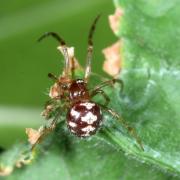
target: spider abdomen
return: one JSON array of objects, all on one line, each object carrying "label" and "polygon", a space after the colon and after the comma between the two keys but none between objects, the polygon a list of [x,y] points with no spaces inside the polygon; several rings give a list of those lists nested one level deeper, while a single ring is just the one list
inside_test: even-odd
[{"label": "spider abdomen", "polygon": [[102,114],[100,108],[96,103],[92,102],[78,102],[74,104],[73,104],[70,109],[67,115],[67,124],[70,131],[75,135],[79,137],[87,137],[92,135],[95,134],[99,127],[102,120]]}]

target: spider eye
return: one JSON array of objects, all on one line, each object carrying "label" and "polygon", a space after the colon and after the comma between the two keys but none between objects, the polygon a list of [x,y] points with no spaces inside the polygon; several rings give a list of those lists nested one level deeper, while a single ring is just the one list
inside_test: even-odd
[{"label": "spider eye", "polygon": [[68,85],[66,84],[61,84],[62,89],[68,89]]}]

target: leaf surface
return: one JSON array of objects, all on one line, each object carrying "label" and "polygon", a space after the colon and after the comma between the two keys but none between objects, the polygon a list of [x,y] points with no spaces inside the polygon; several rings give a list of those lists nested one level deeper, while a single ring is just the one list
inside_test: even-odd
[{"label": "leaf surface", "polygon": [[[135,128],[143,143],[145,151],[141,150],[133,137],[131,137],[118,121],[106,112],[104,112],[104,122],[100,131],[93,137],[88,140],[80,140],[70,135],[65,127],[61,128],[45,140],[43,144],[46,144],[46,148],[41,150],[37,155],[36,159],[29,165],[21,169],[16,169],[14,173],[6,179],[26,179],[30,177],[32,180],[41,179],[77,179],[153,179],[179,179],[180,171],[180,114],[179,110],[180,106],[180,73],[179,58],[180,40],[179,42],[180,24],[178,18],[180,14],[180,3],[177,1],[151,1],[147,3],[145,0],[121,0],[120,2],[116,0],[116,6],[121,5],[124,11],[118,37],[122,39],[123,47],[122,51],[123,61],[123,67],[119,78],[123,79],[125,86],[123,93],[120,93],[120,88],[117,84],[114,88],[106,88],[104,89],[111,99],[110,107],[120,114],[129,124]],[[6,152],[2,157],[0,165],[14,167],[14,159],[9,159],[11,153],[17,152],[13,149]],[[92,85],[97,84],[99,77],[92,77]],[[95,98],[96,101],[102,102],[102,98]],[[22,149],[19,149],[20,154]],[[15,153],[17,158],[19,156]]]}]

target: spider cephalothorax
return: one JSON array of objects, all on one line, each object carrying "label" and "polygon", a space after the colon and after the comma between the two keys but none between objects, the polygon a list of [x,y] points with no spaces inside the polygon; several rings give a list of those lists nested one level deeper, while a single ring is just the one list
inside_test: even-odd
[{"label": "spider cephalothorax", "polygon": [[85,80],[79,79],[75,80],[73,80],[70,86],[69,91],[69,96],[70,102],[71,100],[74,104],[74,102],[83,101],[89,101],[90,97],[88,89],[87,88],[87,84],[83,81]]},{"label": "spider cephalothorax", "polygon": [[[40,134],[36,141],[32,145],[32,150],[38,142],[41,140],[43,136],[54,129],[58,123],[58,120],[60,116],[62,111],[67,111],[66,122],[67,122],[67,126],[71,133],[79,137],[87,137],[92,135],[96,133],[100,126],[103,120],[102,115],[102,110],[109,112],[112,116],[119,120],[124,127],[134,136],[143,150],[143,147],[140,140],[136,134],[134,129],[128,126],[126,122],[114,111],[107,106],[110,100],[102,88],[106,86],[112,85],[119,82],[123,89],[123,82],[120,80],[114,79],[103,82],[95,87],[91,90],[87,89],[88,80],[91,73],[91,63],[93,48],[93,43],[92,39],[96,24],[100,16],[97,16],[94,21],[90,29],[88,40],[88,44],[86,65],[84,78],[80,79],[76,79],[74,76],[74,70],[77,63],[74,57],[74,52],[73,54],[72,48],[67,47],[65,41],[57,34],[53,32],[48,32],[39,38],[39,42],[46,37],[51,36],[57,40],[61,44],[58,47],[65,59],[65,66],[62,74],[59,78],[49,72],[48,76],[56,83],[51,87],[49,95],[51,99],[46,103],[45,108],[43,112],[43,116],[47,119],[54,118],[51,122],[49,128],[45,127],[40,129],[39,134]],[[105,100],[105,104],[99,104],[93,101],[92,98],[97,95],[101,95]]]}]

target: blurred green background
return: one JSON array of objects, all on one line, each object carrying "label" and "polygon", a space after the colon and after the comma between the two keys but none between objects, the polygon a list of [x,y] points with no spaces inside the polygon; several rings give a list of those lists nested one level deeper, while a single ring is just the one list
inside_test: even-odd
[{"label": "blurred green background", "polygon": [[58,32],[66,41],[69,46],[74,46],[76,55],[82,66],[85,65],[86,52],[87,46],[87,37],[90,26],[97,14],[102,13],[94,38],[95,49],[92,67],[94,72],[101,74],[105,74],[102,70],[102,65],[104,58],[101,52],[102,49],[113,43],[116,39],[108,25],[108,15],[113,13],[114,9],[112,1],[106,0],[88,0],[84,1],[80,0],[25,0],[8,0],[6,1],[1,1],[0,10],[0,88],[0,146],[6,148],[18,141],[26,139],[24,128],[27,127],[37,127],[43,120],[40,116],[40,112],[42,111],[44,102],[48,99],[48,89],[52,83],[47,77],[48,71],[58,75],[61,71],[63,66],[63,59],[59,52],[56,50],[57,42],[50,38],[45,40],[41,43],[37,43],[37,38],[45,32],[50,31]]}]

